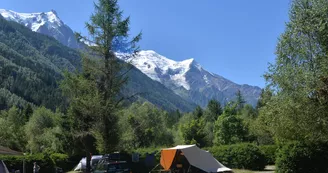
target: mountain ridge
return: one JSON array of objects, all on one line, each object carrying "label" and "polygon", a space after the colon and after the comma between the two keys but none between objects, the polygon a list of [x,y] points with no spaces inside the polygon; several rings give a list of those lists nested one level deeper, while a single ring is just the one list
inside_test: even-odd
[{"label": "mountain ridge", "polygon": [[247,102],[255,106],[256,103],[261,92],[261,87],[253,86],[246,84],[237,84],[219,75],[207,71],[193,58],[180,61],[175,61],[157,53],[152,50],[143,50],[138,53],[138,55],[130,59],[124,59],[132,64],[152,79],[160,82],[180,96],[195,103],[205,107],[208,101],[212,99],[219,100],[222,104],[233,100],[237,92],[240,91],[244,96]]},{"label": "mountain ridge", "polygon": [[73,30],[60,19],[56,11],[52,10],[48,12],[26,13],[19,13],[12,10],[0,9],[0,15],[1,15],[7,20],[14,21],[21,24],[35,32],[37,32],[50,36],[54,37],[56,39],[64,45],[73,48],[79,48],[83,47],[76,39]]},{"label": "mountain ridge", "polygon": [[[63,78],[62,73],[65,70],[73,72],[81,68],[81,56],[78,50],[67,47],[63,45],[54,38],[46,35],[35,32],[16,22],[5,20],[0,14],[0,106],[0,110],[8,108],[15,105],[20,107],[24,104],[30,103],[39,106],[44,106],[54,110],[59,107],[65,108],[65,101],[58,87],[58,82]],[[168,111],[175,111],[179,109],[183,112],[188,112],[194,109],[196,105],[185,100],[158,82],[154,81],[137,69],[133,67],[128,73],[129,81],[127,86],[123,88],[123,94],[127,97],[138,93],[134,100],[148,101],[157,106]]]},{"label": "mountain ridge", "polygon": [[[255,106],[259,97],[261,92],[261,87],[253,86],[246,84],[237,84],[217,74],[211,73],[206,70],[192,58],[181,61],[175,61],[159,54],[152,50],[142,50],[137,56],[132,59],[122,59],[127,62],[130,62],[138,69],[152,80],[159,82],[179,96],[188,101],[205,107],[210,99],[215,99],[221,102],[221,104],[234,100],[235,94],[239,91],[244,95],[246,102]],[[0,10],[0,15],[4,15],[7,20],[15,21],[29,27],[30,29],[43,34],[48,35],[53,37],[65,45],[72,48],[81,48],[81,45],[75,43],[76,42],[75,36],[72,30],[60,20],[57,13],[53,10],[45,13],[19,13],[9,10]],[[62,33],[63,30],[67,30],[64,41],[61,37],[58,37],[58,33]],[[68,44],[69,40],[73,40],[74,44]],[[46,18],[50,22],[44,21]],[[33,24],[29,23],[31,20]],[[45,24],[39,24],[40,22]],[[117,54],[119,58],[121,56]]]}]

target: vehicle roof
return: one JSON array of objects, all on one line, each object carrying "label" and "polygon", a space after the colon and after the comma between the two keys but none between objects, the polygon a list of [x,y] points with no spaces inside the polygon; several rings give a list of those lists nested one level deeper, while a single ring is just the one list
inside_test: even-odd
[{"label": "vehicle roof", "polygon": [[128,163],[125,161],[110,161],[105,163],[109,164],[115,164]]}]

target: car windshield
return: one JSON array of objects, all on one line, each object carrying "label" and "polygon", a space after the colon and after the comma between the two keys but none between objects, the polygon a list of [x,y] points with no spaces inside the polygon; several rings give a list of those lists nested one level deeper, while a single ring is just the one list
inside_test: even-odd
[{"label": "car windshield", "polygon": [[96,166],[100,160],[101,159],[93,159],[92,162],[92,166]]},{"label": "car windshield", "polygon": [[108,170],[121,170],[128,169],[128,167],[126,163],[117,163],[113,164],[109,164],[108,166]]}]

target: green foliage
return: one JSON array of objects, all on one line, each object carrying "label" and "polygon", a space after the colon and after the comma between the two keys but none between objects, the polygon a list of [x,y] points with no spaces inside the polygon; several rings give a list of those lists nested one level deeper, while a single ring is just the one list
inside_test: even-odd
[{"label": "green foliage", "polygon": [[77,52],[62,45],[54,39],[44,35],[36,33],[25,27],[15,22],[9,22],[2,18],[0,18],[0,80],[0,109],[8,109],[12,106],[24,107],[29,102],[38,105],[42,105],[54,110],[58,106],[65,106],[61,93],[57,90],[58,86],[56,81],[61,79],[61,70],[67,69],[72,71],[79,68],[79,64],[80,58]]},{"label": "green foliage", "polygon": [[266,159],[267,164],[274,165],[276,160],[276,155],[278,147],[277,145],[260,145],[259,148],[264,155]]},{"label": "green foliage", "polygon": [[305,144],[301,142],[292,142],[286,144],[279,148],[276,161],[277,173],[317,173],[328,172],[328,168],[327,164],[328,158],[328,145],[325,143],[313,143]]},{"label": "green foliage", "polygon": [[204,112],[204,117],[206,122],[205,125],[204,129],[206,134],[207,134],[205,138],[206,138],[206,146],[212,146],[214,141],[214,123],[222,113],[222,109],[220,104],[221,103],[216,100],[210,100],[208,103],[207,107]]},{"label": "green foliage", "polygon": [[216,100],[210,100],[205,111],[205,115],[206,121],[216,121],[219,116],[223,113],[222,110],[220,102],[219,102]]},{"label": "green foliage", "polygon": [[43,107],[39,107],[41,108],[36,109],[32,115],[25,128],[26,134],[27,143],[27,148],[31,153],[50,152],[63,152],[63,145],[65,141],[65,136],[63,136],[63,131],[61,126],[61,122],[62,114],[58,113],[54,113],[51,111]]},{"label": "green foliage", "polygon": [[219,146],[215,146],[209,149],[209,150],[214,156],[216,158],[224,165],[231,168],[249,169],[254,170],[263,170],[266,165],[265,157],[258,147],[256,146],[257,145],[244,143],[244,144],[225,145]]},{"label": "green foliage", "polygon": [[33,163],[36,162],[41,167],[40,171],[43,172],[55,172],[55,167],[60,167],[67,171],[72,168],[73,165],[69,165],[67,162],[69,157],[65,154],[57,153],[46,153],[44,154],[38,154],[22,156],[16,156],[0,155],[0,160],[3,160],[6,164],[9,170],[14,169],[19,170],[23,170],[22,164],[24,159],[26,163],[26,172],[28,173],[32,173],[33,171]]},{"label": "green foliage", "polygon": [[205,136],[206,138],[205,129],[204,131],[205,122],[203,118],[198,118],[200,119],[193,119],[190,121],[180,126],[180,130],[181,130],[185,145],[186,144],[195,144],[200,147],[202,147],[206,146],[206,141]]},{"label": "green foliage", "polygon": [[272,90],[273,95],[260,110],[260,114],[262,123],[269,132],[274,135],[276,140],[282,142],[289,141],[328,142],[328,114],[327,90],[328,62],[328,48],[327,44],[328,36],[328,20],[327,16],[328,10],[328,3],[324,0],[293,0],[289,16],[290,20],[286,26],[285,32],[281,35],[276,50],[277,57],[275,63],[270,65],[269,72],[264,75],[268,83],[268,87]]},{"label": "green foliage", "polygon": [[236,107],[239,112],[244,106],[246,102],[243,96],[244,95],[242,95],[240,90],[238,90],[238,92],[236,94],[236,106],[238,107]]},{"label": "green foliage", "polygon": [[166,125],[164,118],[168,116],[168,113],[157,108],[149,103],[144,103],[142,104],[138,103],[134,103],[127,109],[123,110],[120,114],[120,119],[119,123],[121,138],[120,146],[123,148],[140,148],[154,146],[169,146],[173,144],[173,136],[171,132]]},{"label": "green foliage", "polygon": [[96,88],[95,88],[99,95],[99,107],[94,109],[94,110],[98,111],[99,118],[94,129],[97,134],[98,141],[98,148],[103,152],[107,153],[115,150],[119,141],[117,126],[118,119],[116,114],[123,100],[127,99],[120,93],[127,82],[127,74],[128,70],[125,69],[124,64],[116,57],[115,53],[135,53],[138,48],[136,44],[141,38],[141,33],[135,37],[130,41],[128,41],[130,37],[129,32],[130,17],[124,18],[123,13],[120,9],[117,0],[100,0],[94,4],[95,11],[90,18],[90,22],[86,23],[86,26],[92,39],[91,42],[98,46],[91,46],[92,54],[93,54],[99,57],[94,64],[90,65],[88,69],[84,68],[83,70],[94,78],[87,77],[86,79],[90,82],[96,83]]},{"label": "green foliage", "polygon": [[201,118],[202,117],[204,113],[203,114],[203,109],[199,106],[197,106],[193,112],[194,118],[197,119]]},{"label": "green foliage", "polygon": [[182,116],[182,115],[178,109],[174,112],[168,113],[166,113],[164,118],[165,120],[165,122],[168,128],[171,128],[177,124],[178,124],[179,120]]},{"label": "green foliage", "polygon": [[262,113],[259,117],[258,115],[259,113],[258,109],[259,110],[267,105],[272,97],[272,91],[267,88],[263,90],[262,89],[261,97],[260,95],[259,101],[257,105],[257,115],[256,119],[251,119],[251,123],[250,121],[249,124],[250,134],[255,137],[256,142],[261,145],[269,145],[274,144],[274,140],[272,131],[268,128],[268,124],[269,126],[271,120],[266,118]]},{"label": "green foliage", "polygon": [[13,149],[22,151],[25,149],[26,139],[25,133],[24,130],[25,120],[23,117],[23,113],[17,107],[13,107],[7,111],[2,111],[0,115],[0,145],[4,146],[8,146],[12,148]]},{"label": "green foliage", "polygon": [[[71,49],[61,44],[53,38],[33,31],[26,27],[15,22],[9,22],[2,18],[0,20],[0,110],[8,109],[14,106],[21,108],[29,103],[38,106],[44,106],[53,110],[59,108],[63,111],[66,109],[68,104],[58,88],[58,83],[63,77],[62,72],[66,70],[70,72],[79,71],[81,68],[81,54],[76,50]],[[130,80],[129,83],[122,93],[128,97],[140,93],[141,98],[169,111],[175,111],[177,108],[184,112],[193,110],[195,105],[183,99],[161,84],[151,79],[134,67],[127,74]],[[120,41],[115,41],[115,45],[119,46]]]},{"label": "green foliage", "polygon": [[64,75],[65,77],[62,81],[60,86],[64,95],[68,97],[70,104],[69,108],[67,112],[67,126],[66,130],[68,130],[72,136],[71,135],[71,140],[78,141],[74,147],[81,149],[83,152],[88,153],[95,151],[94,142],[97,135],[94,130],[98,120],[100,112],[100,95],[95,82],[91,80],[95,77],[88,72],[88,64],[92,63],[94,62],[85,58],[83,60],[83,68],[82,73],[76,74],[66,72]]},{"label": "green foliage", "polygon": [[232,104],[226,106],[223,113],[217,120],[215,123],[215,135],[216,143],[225,145],[228,144],[233,144],[246,141],[247,139],[248,131],[244,124],[243,125],[243,120],[239,117],[237,115],[237,109],[236,104]]}]

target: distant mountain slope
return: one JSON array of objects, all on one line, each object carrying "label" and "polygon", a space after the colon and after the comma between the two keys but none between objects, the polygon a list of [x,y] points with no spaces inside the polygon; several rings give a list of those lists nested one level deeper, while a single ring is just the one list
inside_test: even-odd
[{"label": "distant mountain slope", "polygon": [[61,43],[69,47],[74,48],[78,48],[82,45],[78,43],[75,37],[74,33],[70,27],[68,26],[59,18],[57,13],[53,10],[49,12],[31,13],[20,13],[10,10],[0,9],[0,13],[4,18],[8,20],[17,22],[31,29],[32,31],[44,34],[55,38]]},{"label": "distant mountain slope", "polygon": [[255,105],[261,92],[261,88],[255,86],[245,85],[239,85],[216,74],[211,73],[202,68],[193,58],[178,62],[167,58],[153,51],[141,51],[138,56],[131,59],[124,59],[127,61],[131,61],[133,65],[139,69],[149,77],[156,81],[160,82],[182,97],[202,106],[206,106],[206,105],[210,99],[216,99],[223,103],[227,102],[234,99],[239,89],[248,103]]},{"label": "distant mountain slope", "polygon": [[[20,24],[13,22],[7,22],[0,14],[0,66],[1,78],[0,87],[7,90],[0,90],[0,92],[4,92],[6,91],[36,105],[43,105],[50,108],[54,108],[57,104],[62,102],[61,93],[57,90],[58,86],[56,82],[61,79],[61,70],[66,69],[75,70],[78,65],[80,60],[78,53],[61,44],[53,38],[33,32]],[[4,108],[10,104],[8,103],[2,103],[1,107]],[[9,101],[8,99],[2,99]],[[3,96],[3,93],[0,96]]]},{"label": "distant mountain slope", "polygon": [[[53,38],[45,35],[34,32],[20,24],[5,20],[0,14],[0,106],[1,110],[13,105],[21,105],[28,102],[38,105],[43,105],[54,110],[57,106],[65,104],[61,93],[58,89],[58,83],[62,78],[62,71],[66,69],[70,71],[79,70],[81,57],[79,52],[63,45]],[[139,93],[136,99],[148,101],[164,109],[171,111],[178,109],[185,111],[190,111],[196,106],[183,99],[172,91],[168,89],[160,83],[152,80],[134,67],[129,73],[130,79],[128,85],[124,90],[124,94],[129,95]]]},{"label": "distant mountain slope", "polygon": [[[253,105],[256,104],[261,91],[259,87],[247,85],[239,85],[221,76],[209,72],[204,69],[193,59],[189,59],[179,62],[164,57],[153,51],[141,51],[138,57],[133,59],[132,64],[150,78],[161,83],[184,99],[202,106],[205,107],[210,99],[214,99],[218,100],[223,104],[234,99],[236,93],[239,89],[247,102]],[[45,34],[53,37],[65,45],[74,48],[82,47],[81,43],[77,43],[72,30],[62,22],[55,11],[52,11],[44,13],[19,13],[8,10],[0,10],[0,14],[4,15],[7,20],[15,21],[24,25],[31,29],[33,31]],[[131,61],[129,59],[125,61]],[[132,77],[131,80],[135,80]]]}]

